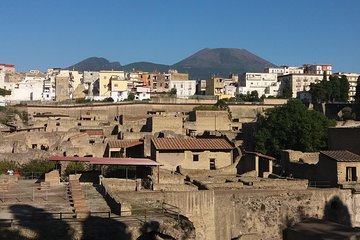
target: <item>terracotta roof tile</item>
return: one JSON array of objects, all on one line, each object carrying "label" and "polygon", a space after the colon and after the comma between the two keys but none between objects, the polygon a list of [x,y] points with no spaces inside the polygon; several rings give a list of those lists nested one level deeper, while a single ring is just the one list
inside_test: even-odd
[{"label": "terracotta roof tile", "polygon": [[86,129],[83,131],[81,131],[86,133],[90,136],[103,136],[104,134],[102,129]]},{"label": "terracotta roof tile", "polygon": [[112,140],[108,142],[109,148],[126,148],[134,146],[143,144],[144,143],[138,140]]},{"label": "terracotta roof tile", "polygon": [[343,150],[338,150],[334,151],[322,151],[319,153],[323,154],[332,159],[339,162],[360,162],[360,156],[351,152]]},{"label": "terracotta roof tile", "polygon": [[152,142],[157,150],[231,150],[234,148],[230,142],[224,138],[202,138],[204,139],[196,138],[189,139],[175,138],[152,138]]}]

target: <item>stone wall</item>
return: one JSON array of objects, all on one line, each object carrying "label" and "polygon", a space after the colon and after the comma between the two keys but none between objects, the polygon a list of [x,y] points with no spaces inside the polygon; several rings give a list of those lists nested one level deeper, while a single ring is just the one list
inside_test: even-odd
[{"label": "stone wall", "polygon": [[337,189],[328,189],[324,190],[286,191],[269,191],[233,192],[229,191],[215,192],[215,208],[216,230],[216,239],[231,239],[245,235],[252,234],[253,239],[281,239],[283,230],[287,227],[308,217],[321,218],[330,214],[331,210],[328,209],[332,201],[337,201],[339,206],[345,206],[340,211],[345,212],[347,211],[353,226],[359,226],[359,215],[356,209],[360,199],[358,195],[352,196],[350,191],[346,191]]}]

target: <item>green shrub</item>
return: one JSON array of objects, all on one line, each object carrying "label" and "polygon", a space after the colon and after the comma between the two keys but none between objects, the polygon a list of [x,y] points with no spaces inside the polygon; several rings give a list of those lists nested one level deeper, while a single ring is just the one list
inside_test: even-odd
[{"label": "green shrub", "polygon": [[0,174],[6,174],[8,169],[9,170],[12,169],[12,170],[17,171],[19,168],[19,164],[16,162],[15,161],[3,160],[4,161],[0,161]]},{"label": "green shrub", "polygon": [[41,159],[34,159],[30,161],[29,162],[22,165],[21,166],[19,170],[21,175],[26,177],[27,176],[33,176],[40,177],[46,173],[54,169],[55,167],[55,162],[53,162]]},{"label": "green shrub", "polygon": [[80,162],[69,162],[65,170],[66,175],[73,174],[80,171],[84,171],[86,167],[85,167],[84,163]]}]

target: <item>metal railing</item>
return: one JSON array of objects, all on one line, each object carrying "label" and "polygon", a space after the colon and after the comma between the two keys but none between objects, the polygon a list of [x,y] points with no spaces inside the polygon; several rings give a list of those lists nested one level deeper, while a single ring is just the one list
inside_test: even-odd
[{"label": "metal railing", "polygon": [[308,185],[309,187],[320,188],[328,188],[332,187],[331,184],[331,182],[329,181],[309,181]]}]

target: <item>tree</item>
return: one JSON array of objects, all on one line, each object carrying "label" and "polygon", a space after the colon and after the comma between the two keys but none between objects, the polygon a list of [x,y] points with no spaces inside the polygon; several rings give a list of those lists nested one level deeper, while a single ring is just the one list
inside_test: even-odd
[{"label": "tree", "polygon": [[131,92],[128,94],[127,100],[129,101],[133,101],[135,98],[135,94]]},{"label": "tree", "polygon": [[285,98],[292,98],[293,93],[289,82],[285,82],[284,85],[282,95]]},{"label": "tree", "polygon": [[288,103],[284,106],[271,109],[263,116],[258,116],[258,129],[254,136],[256,148],[256,151],[267,154],[278,156],[283,149],[290,149],[302,151],[318,151],[327,147],[327,128],[335,125],[335,121],[331,121],[319,112],[309,110],[298,100],[293,99],[288,101]]},{"label": "tree", "polygon": [[314,83],[310,85],[310,93],[312,97],[312,102],[315,103],[342,101],[340,102],[348,101],[349,89],[349,83],[347,78],[343,75],[340,79],[338,76],[330,76],[328,82],[325,78],[320,82],[314,85]]},{"label": "tree", "polygon": [[355,102],[356,104],[360,104],[360,75],[357,80],[356,90],[355,97]]}]

